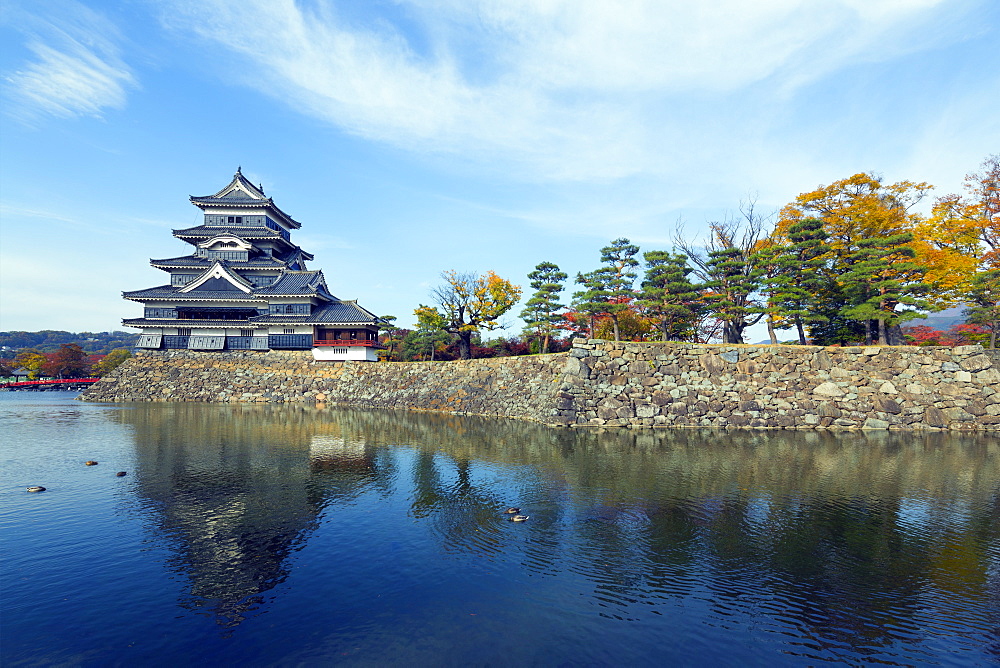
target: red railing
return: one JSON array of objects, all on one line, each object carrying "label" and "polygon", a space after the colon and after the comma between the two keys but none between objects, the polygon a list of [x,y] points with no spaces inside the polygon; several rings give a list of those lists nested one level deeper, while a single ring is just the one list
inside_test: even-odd
[{"label": "red railing", "polygon": [[0,388],[24,387],[48,385],[71,384],[94,383],[100,380],[99,378],[81,378],[77,379],[57,379],[29,381],[22,381],[0,384]]},{"label": "red railing", "polygon": [[313,345],[317,347],[333,346],[340,347],[367,347],[382,348],[377,341],[369,340],[314,340]]}]

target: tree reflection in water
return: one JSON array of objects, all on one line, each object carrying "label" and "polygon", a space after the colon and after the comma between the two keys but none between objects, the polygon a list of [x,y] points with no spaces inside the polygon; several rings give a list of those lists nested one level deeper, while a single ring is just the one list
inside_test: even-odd
[{"label": "tree reflection in water", "polygon": [[[754,634],[798,632],[803,657],[849,645],[862,655],[924,631],[932,617],[939,633],[968,624],[987,637],[1000,620],[970,616],[966,601],[998,592],[1000,446],[996,438],[982,435],[671,430],[567,430],[516,422],[444,415],[289,406],[157,404],[120,412],[134,430],[140,495],[158,518],[157,534],[166,537],[177,555],[170,566],[191,581],[186,607],[209,610],[229,629],[262,605],[266,593],[288,577],[290,557],[331,512],[361,501],[376,506],[405,494],[412,523],[422,524],[443,558],[511,560],[541,578],[574,578],[586,583],[595,613],[620,620],[643,619],[683,600],[703,611],[707,622],[724,628],[735,619],[755,618]],[[533,518],[523,526],[505,522],[501,510],[509,505],[521,505]]]}]

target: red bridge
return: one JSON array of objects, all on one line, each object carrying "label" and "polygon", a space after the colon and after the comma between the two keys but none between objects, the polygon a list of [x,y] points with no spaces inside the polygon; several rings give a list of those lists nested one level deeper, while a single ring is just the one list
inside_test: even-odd
[{"label": "red bridge", "polygon": [[97,382],[100,378],[78,378],[76,379],[56,379],[12,382],[0,384],[0,390],[11,390],[15,391],[20,390],[66,390],[83,389],[84,386]]}]

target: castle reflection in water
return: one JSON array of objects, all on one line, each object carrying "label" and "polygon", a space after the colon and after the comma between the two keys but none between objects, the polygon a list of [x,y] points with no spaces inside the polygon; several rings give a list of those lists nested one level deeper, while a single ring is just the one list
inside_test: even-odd
[{"label": "castle reflection in water", "polygon": [[[590,581],[591,596],[623,607],[651,591],[677,600],[720,580],[705,577],[704,568],[769,573],[767,585],[837,605],[802,612],[800,622],[822,637],[824,628],[842,628],[853,614],[877,619],[880,605],[895,612],[918,606],[920,583],[945,566],[961,577],[935,585],[961,597],[973,581],[989,580],[986,534],[995,533],[995,496],[1000,473],[1000,443],[982,435],[796,432],[672,430],[568,430],[517,422],[432,414],[330,409],[312,406],[152,404],[119,411],[116,418],[131,427],[135,441],[137,494],[152,521],[148,526],[154,538],[171,546],[170,569],[190,582],[182,606],[211,613],[228,630],[267,603],[268,593],[288,578],[297,552],[324,522],[336,522],[337,512],[360,503],[401,509],[410,523],[424,523],[439,553],[496,558],[516,548],[525,569],[548,577],[570,568]],[[505,530],[500,512],[507,504],[532,503],[530,533]],[[961,555],[949,547],[955,530],[969,532]],[[893,597],[867,597],[872,582]],[[857,554],[857,560],[823,560],[823,555]],[[727,606],[725,591],[718,591],[713,605]],[[953,513],[950,520],[926,516]]]}]

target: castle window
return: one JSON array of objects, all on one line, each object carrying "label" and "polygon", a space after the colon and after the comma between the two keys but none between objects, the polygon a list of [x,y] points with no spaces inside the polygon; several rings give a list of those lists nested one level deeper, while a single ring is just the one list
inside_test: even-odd
[{"label": "castle window", "polygon": [[294,328],[284,328],[283,331],[284,334],[294,334],[295,332]]},{"label": "castle window", "polygon": [[251,337],[255,334],[253,329],[241,329],[240,332],[240,336],[245,337]]},{"label": "castle window", "polygon": [[234,250],[206,250],[202,249],[198,252],[204,257],[246,262],[248,259],[248,251]]},{"label": "castle window", "polygon": [[178,336],[190,336],[192,331],[191,328],[178,328]]}]

